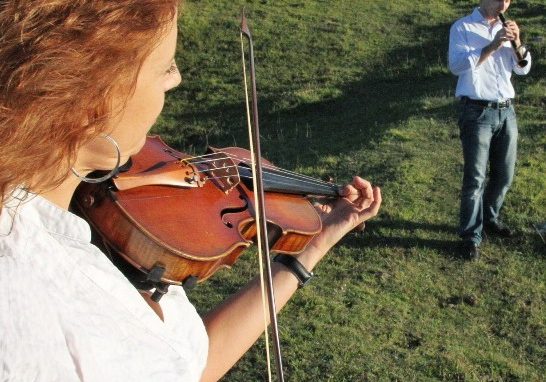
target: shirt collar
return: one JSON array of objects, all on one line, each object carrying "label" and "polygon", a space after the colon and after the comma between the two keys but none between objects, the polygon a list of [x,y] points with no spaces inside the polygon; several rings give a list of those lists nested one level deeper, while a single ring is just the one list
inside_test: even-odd
[{"label": "shirt collar", "polygon": [[[488,21],[482,14],[479,9],[479,7],[476,7],[472,13],[471,15],[471,19],[473,22],[480,23],[484,25],[489,26],[489,22]],[[496,22],[491,25],[492,26],[499,22],[499,20],[496,21]]]},{"label": "shirt collar", "polygon": [[477,22],[483,24],[488,24],[487,21],[480,11],[479,8],[480,7],[476,7],[472,13],[471,15],[471,19],[473,22]]},{"label": "shirt collar", "polygon": [[27,197],[22,201],[17,201],[17,205],[10,208],[15,214],[20,214],[24,218],[31,218],[35,224],[39,224],[52,234],[59,235],[72,240],[89,243],[91,240],[91,231],[88,223],[78,216],[50,202],[46,199],[39,195],[29,193]]}]

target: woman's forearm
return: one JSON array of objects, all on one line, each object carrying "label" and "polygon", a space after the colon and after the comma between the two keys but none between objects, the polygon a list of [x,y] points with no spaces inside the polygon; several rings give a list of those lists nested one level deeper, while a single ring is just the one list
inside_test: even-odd
[{"label": "woman's forearm", "polygon": [[[264,331],[264,308],[262,302],[262,296],[259,277],[256,277],[242,289],[203,317],[209,337],[209,357],[202,381],[216,381],[230,369],[255,342]],[[286,267],[278,263],[272,263],[272,273],[276,307],[277,313],[283,307],[298,288],[298,280]],[[310,246],[298,256],[298,260],[309,270],[312,269],[324,254],[314,246]],[[265,315],[269,324],[269,314],[266,309]]]}]

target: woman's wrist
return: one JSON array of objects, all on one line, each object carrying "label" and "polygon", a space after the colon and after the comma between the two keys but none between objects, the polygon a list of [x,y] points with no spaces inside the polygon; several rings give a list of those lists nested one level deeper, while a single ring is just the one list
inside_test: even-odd
[{"label": "woman's wrist", "polygon": [[295,276],[298,281],[298,287],[300,288],[304,286],[311,280],[314,275],[312,271],[308,270],[306,266],[304,265],[294,256],[282,254],[279,254],[274,257],[273,261],[281,264],[289,271]]},{"label": "woman's wrist", "polygon": [[307,270],[311,271],[322,259],[326,254],[342,237],[341,235],[336,241],[337,234],[335,238],[330,232],[334,231],[332,227],[326,226],[319,234],[314,237],[306,247],[305,250],[296,256],[299,262],[305,266]]},{"label": "woman's wrist", "polygon": [[314,268],[320,261],[327,251],[324,251],[318,248],[311,242],[306,246],[305,250],[294,256],[310,273]]}]

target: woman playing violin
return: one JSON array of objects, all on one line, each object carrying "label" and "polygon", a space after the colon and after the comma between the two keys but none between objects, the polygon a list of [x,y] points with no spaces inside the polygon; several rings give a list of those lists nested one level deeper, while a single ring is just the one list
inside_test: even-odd
[{"label": "woman playing violin", "polygon": [[[163,106],[165,93],[182,82],[174,59],[177,35],[177,0],[21,0],[0,2],[0,292],[0,380],[5,381],[181,381],[216,380],[229,370],[263,332],[263,315],[259,282],[253,281],[203,317],[199,317],[181,287],[174,287],[161,299],[162,319],[157,315],[129,282],[91,242],[89,224],[67,210],[75,188],[93,170],[111,170],[139,151]],[[319,207],[324,228],[296,258],[310,272],[334,244],[353,228],[376,215],[381,203],[380,190],[356,176],[333,204]],[[281,308],[297,290],[298,280],[284,265],[275,263],[272,268],[277,308]]]}]

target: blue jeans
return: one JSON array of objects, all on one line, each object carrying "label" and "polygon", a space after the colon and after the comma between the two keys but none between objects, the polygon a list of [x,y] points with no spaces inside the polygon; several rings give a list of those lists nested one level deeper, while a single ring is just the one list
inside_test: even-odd
[{"label": "blue jeans", "polygon": [[[471,104],[464,104],[460,113],[459,124],[464,160],[464,171],[461,197],[459,234],[462,239],[472,241],[479,246],[482,239],[482,229],[484,223],[496,223],[506,194],[512,182],[516,159],[518,130],[515,111],[513,105],[503,109],[497,109]],[[489,161],[489,178],[486,182],[487,168]]]}]

